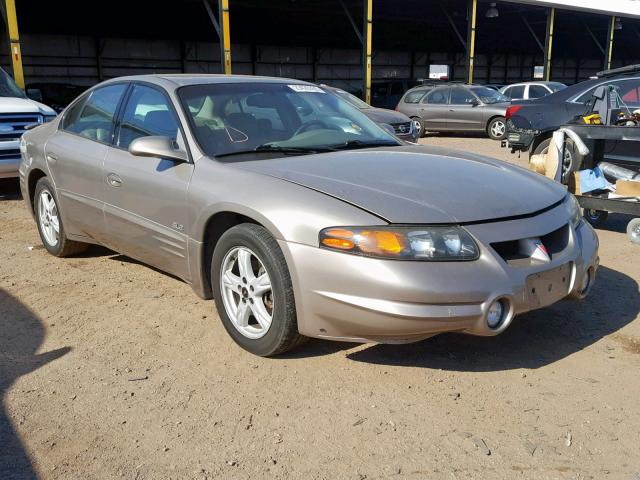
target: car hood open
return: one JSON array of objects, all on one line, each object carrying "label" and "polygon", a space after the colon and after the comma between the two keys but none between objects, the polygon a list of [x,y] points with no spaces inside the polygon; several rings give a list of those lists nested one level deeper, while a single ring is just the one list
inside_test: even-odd
[{"label": "car hood open", "polygon": [[530,214],[546,208],[561,200],[567,194],[562,186],[524,169],[496,160],[450,149],[418,146],[403,146],[333,152],[321,154],[238,162],[229,165],[285,180],[321,192],[359,207],[392,223],[423,224],[475,222]]}]

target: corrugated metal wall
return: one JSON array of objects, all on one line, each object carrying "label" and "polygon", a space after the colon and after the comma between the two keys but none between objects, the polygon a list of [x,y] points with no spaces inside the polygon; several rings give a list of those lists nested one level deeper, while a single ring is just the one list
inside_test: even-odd
[{"label": "corrugated metal wall", "polygon": [[[92,85],[103,79],[132,74],[180,72],[199,73],[220,73],[218,44],[206,42],[112,38],[98,39],[87,36],[57,35],[23,35],[21,39],[26,83],[43,82],[61,82],[82,85]],[[351,90],[360,89],[361,67],[361,51],[354,49],[332,49],[324,48],[232,45],[233,73],[290,77],[328,83]],[[373,61],[373,78],[426,78],[429,64],[450,64],[453,68],[453,79],[465,80],[465,56],[461,53],[455,54],[424,52],[375,51]],[[531,79],[534,65],[542,65],[542,55],[493,55],[477,54],[475,60],[475,81],[485,83],[508,83]],[[554,80],[571,83],[587,78],[602,69],[602,60],[597,58],[579,60],[562,56],[567,52],[555,52],[552,71]],[[0,49],[0,63],[6,68],[10,68],[6,42],[2,42]]]}]

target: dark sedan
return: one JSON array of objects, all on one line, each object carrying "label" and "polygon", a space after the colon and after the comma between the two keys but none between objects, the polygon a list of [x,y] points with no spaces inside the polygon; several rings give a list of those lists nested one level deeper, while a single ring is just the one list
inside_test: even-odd
[{"label": "dark sedan", "polygon": [[403,113],[387,109],[373,107],[347,91],[338,88],[325,85],[321,85],[322,89],[345,100],[358,109],[370,119],[380,125],[390,125],[393,129],[396,136],[404,141],[417,142],[419,132],[415,127],[410,118]]},{"label": "dark sedan", "polygon": [[629,109],[633,110],[640,107],[640,66],[634,66],[600,73],[598,78],[588,80],[571,86],[541,98],[533,100],[513,101],[506,113],[507,137],[508,146],[513,151],[530,151],[530,154],[544,153],[548,147],[553,131],[577,116],[584,114],[587,108],[587,104],[596,88],[602,85],[612,85],[617,87],[622,100]]}]

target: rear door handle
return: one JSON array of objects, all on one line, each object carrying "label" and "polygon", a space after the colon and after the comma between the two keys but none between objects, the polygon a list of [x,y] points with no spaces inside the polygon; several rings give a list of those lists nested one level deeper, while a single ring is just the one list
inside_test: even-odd
[{"label": "rear door handle", "polygon": [[57,156],[56,156],[52,154],[47,154],[47,156],[46,157],[49,162],[53,163],[57,162]]},{"label": "rear door handle", "polygon": [[119,176],[114,173],[109,173],[107,176],[107,180],[108,184],[114,187],[120,187],[122,184],[122,180]]}]

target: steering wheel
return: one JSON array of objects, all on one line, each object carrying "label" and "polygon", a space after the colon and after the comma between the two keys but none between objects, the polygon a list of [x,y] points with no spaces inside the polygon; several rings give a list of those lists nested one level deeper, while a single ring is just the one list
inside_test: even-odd
[{"label": "steering wheel", "polygon": [[326,129],[330,129],[330,128],[325,122],[315,119],[317,120],[312,120],[308,122],[303,123],[294,133],[293,136],[295,136],[305,132],[311,129],[312,126],[318,126],[319,128]]}]

